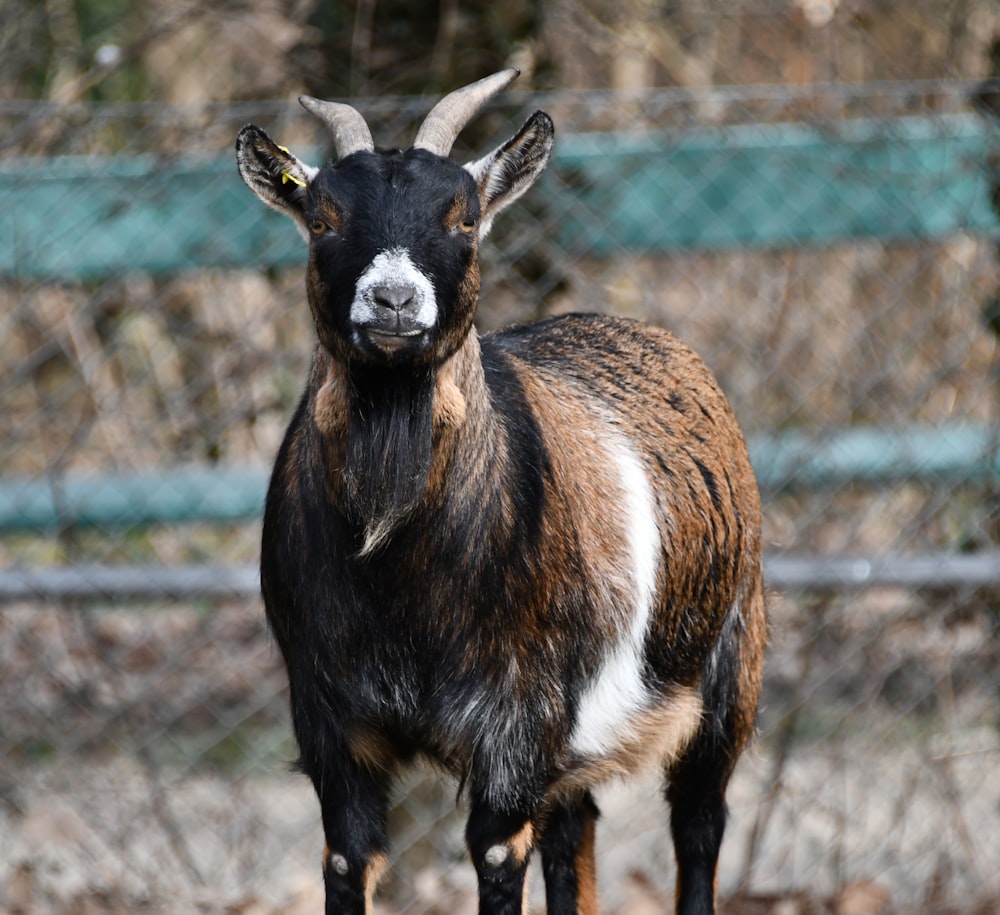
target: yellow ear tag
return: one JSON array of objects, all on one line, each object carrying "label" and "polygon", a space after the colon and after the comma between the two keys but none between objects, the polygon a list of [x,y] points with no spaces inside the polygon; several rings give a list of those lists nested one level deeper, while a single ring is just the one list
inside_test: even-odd
[{"label": "yellow ear tag", "polygon": [[[290,181],[295,184],[302,187],[306,187],[306,183],[291,173],[287,170],[283,170],[281,174],[282,184],[284,184]],[[290,150],[286,147],[278,145],[278,148],[282,151],[291,156]]]}]

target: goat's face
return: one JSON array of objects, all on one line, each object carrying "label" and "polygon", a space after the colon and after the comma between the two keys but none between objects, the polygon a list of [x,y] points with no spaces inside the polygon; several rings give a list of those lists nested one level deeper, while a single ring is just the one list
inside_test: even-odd
[{"label": "goat's face", "polygon": [[366,359],[394,361],[446,356],[469,329],[478,294],[477,235],[481,211],[477,186],[469,173],[452,162],[422,150],[410,150],[404,153],[358,153],[321,170],[310,185],[303,216],[310,235],[309,295],[321,340],[328,347],[346,344],[350,352]]},{"label": "goat's face", "polygon": [[461,167],[445,156],[424,148],[385,152],[363,147],[319,169],[306,165],[252,124],[244,128],[237,139],[237,158],[243,179],[264,202],[292,216],[310,245],[307,289],[320,341],[337,358],[377,364],[441,363],[458,350],[471,327],[479,291],[478,246],[497,213],[526,191],[547,163],[553,140],[553,124],[546,114],[537,111],[513,138],[482,159]]}]

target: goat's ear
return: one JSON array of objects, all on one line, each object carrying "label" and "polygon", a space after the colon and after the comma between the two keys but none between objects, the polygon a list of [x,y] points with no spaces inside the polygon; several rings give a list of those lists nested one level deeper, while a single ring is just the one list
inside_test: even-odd
[{"label": "goat's ear", "polygon": [[304,208],[308,186],[317,173],[317,169],[304,163],[286,149],[276,144],[263,130],[252,124],[241,129],[236,141],[236,155],[239,171],[245,183],[264,203],[293,218],[301,234],[308,239],[308,232],[305,226]]},{"label": "goat's ear", "polygon": [[554,126],[550,117],[542,111],[536,111],[515,136],[486,156],[465,166],[478,184],[481,206],[480,239],[489,232],[495,216],[518,198],[530,187],[549,161],[554,139]]}]

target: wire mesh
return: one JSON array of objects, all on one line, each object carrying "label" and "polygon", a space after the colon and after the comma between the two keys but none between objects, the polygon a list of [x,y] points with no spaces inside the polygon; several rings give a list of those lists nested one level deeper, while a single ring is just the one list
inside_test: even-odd
[{"label": "wire mesh", "polygon": [[[773,579],[771,642],[759,740],[737,775],[719,885],[734,911],[993,911],[1000,897],[1000,699],[997,450],[997,232],[968,227],[902,239],[867,233],[799,244],[635,245],[595,222],[593,173],[566,165],[555,168],[496,228],[484,253],[481,329],[573,310],[609,311],[665,324],[698,349],[717,375],[752,443],[793,432],[822,454],[850,431],[927,438],[935,452],[975,430],[986,436],[985,457],[943,473],[927,449],[901,463],[889,480],[844,475],[813,479],[805,464],[765,479],[765,537]],[[182,571],[153,598],[114,598],[111,584],[43,598],[29,588],[0,608],[0,910],[15,912],[130,911],[315,912],[321,905],[319,812],[307,783],[286,768],[293,755],[284,674],[253,593],[258,520],[81,523],[70,513],[52,525],[3,532],[0,565],[7,571],[109,567]],[[265,474],[304,379],[312,338],[293,228],[282,226],[261,263],[38,276],[14,265],[0,281],[0,412],[7,419],[0,447],[0,482],[43,481],[58,507],[71,483],[138,477],[149,487],[171,488],[176,471]],[[552,113],[561,139],[600,137],[618,152],[647,136],[674,149],[693,138],[707,143],[706,169],[743,154],[747,128],[795,126],[834,144],[861,126],[892,154],[853,173],[876,220],[888,225],[903,205],[893,190],[915,118],[949,149],[969,123],[985,141],[981,154],[934,175],[948,189],[973,170],[986,194],[996,186],[996,130],[968,104],[978,82],[875,67],[870,38],[842,42],[841,72],[820,70],[806,52],[787,59],[816,77],[798,86],[763,68],[773,50],[755,30],[771,13],[750,3],[742,8],[743,67],[730,76],[772,84],[510,94],[464,136],[456,156],[470,158],[500,141],[536,106]],[[0,162],[10,193],[31,191],[35,165],[69,157],[98,179],[113,162],[142,161],[147,176],[223,161],[240,126],[252,119],[295,150],[321,150],[325,140],[293,103],[129,103],[1,101]],[[393,869],[379,895],[380,908],[416,913],[473,911],[475,895],[454,787],[419,772],[400,786],[392,817]],[[603,792],[599,839],[602,899],[609,911],[641,912],[671,899],[672,855],[656,779]],[[696,171],[668,212],[637,212],[640,224],[722,223],[787,197],[792,176],[751,171],[724,202],[710,196],[719,172]],[[430,100],[387,94],[358,101],[380,144],[406,144]],[[92,253],[103,229],[74,223],[66,201],[34,215],[65,265]],[[223,172],[167,185],[210,212],[223,210]],[[121,179],[140,207],[165,207],[162,185]],[[680,6],[673,23],[692,22],[683,58],[694,62],[707,26]],[[114,256],[143,263],[167,242],[140,235]],[[924,563],[911,578],[866,575],[892,557]],[[265,217],[250,194],[223,231],[236,232]],[[639,173],[620,170],[612,201],[633,200]],[[588,56],[564,64],[568,84],[584,84]],[[927,556],[975,561],[947,576]],[[730,18],[712,34],[731,50],[738,46]],[[586,19],[598,58],[608,34]],[[549,28],[569,9],[555,3]],[[788,563],[808,558],[797,579]]]}]

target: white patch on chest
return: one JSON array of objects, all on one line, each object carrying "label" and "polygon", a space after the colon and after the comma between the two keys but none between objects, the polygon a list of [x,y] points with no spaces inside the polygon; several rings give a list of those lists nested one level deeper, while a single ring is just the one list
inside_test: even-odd
[{"label": "white patch on chest", "polygon": [[379,287],[392,286],[411,286],[414,290],[414,300],[412,306],[408,306],[408,314],[413,324],[426,330],[434,326],[437,316],[436,296],[433,284],[426,274],[413,263],[407,250],[403,248],[394,248],[378,253],[359,278],[355,288],[355,296],[350,309],[350,317],[353,323],[364,325],[373,321],[376,317],[375,292]]},{"label": "white patch on chest", "polygon": [[618,466],[622,502],[621,509],[624,525],[624,552],[630,561],[631,597],[627,622],[616,643],[609,649],[597,674],[581,698],[576,722],[570,740],[571,751],[583,756],[601,756],[610,754],[627,735],[630,718],[648,706],[650,695],[642,680],[643,648],[653,610],[661,542],[654,499],[645,471],[639,458],[624,440],[619,440],[608,453]]}]

